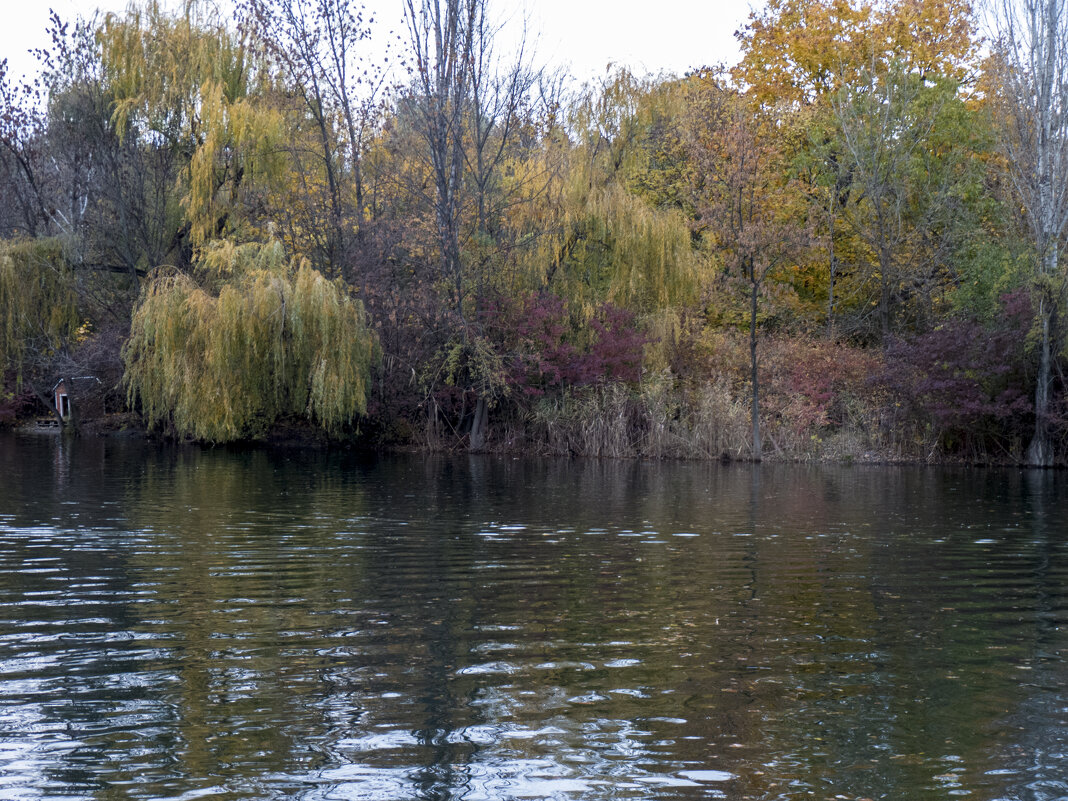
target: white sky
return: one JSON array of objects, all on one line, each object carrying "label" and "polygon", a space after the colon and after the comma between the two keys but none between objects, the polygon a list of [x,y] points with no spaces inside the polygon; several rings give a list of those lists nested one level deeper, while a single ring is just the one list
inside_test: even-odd
[{"label": "white sky", "polygon": [[[629,66],[640,74],[666,72],[681,74],[694,67],[736,63],[739,54],[733,33],[745,23],[754,0],[656,0],[652,3],[633,0],[490,0],[491,6],[515,23],[529,17],[531,30],[538,34],[538,61],[555,66],[569,65],[577,78],[584,80],[603,74],[609,62]],[[50,5],[65,19],[91,16],[94,10],[117,11],[124,9],[128,0],[0,0],[0,58],[8,58],[12,78],[35,70],[35,61],[26,51],[49,44],[45,33]],[[401,26],[402,0],[365,0],[365,6],[379,17],[383,31]]]}]

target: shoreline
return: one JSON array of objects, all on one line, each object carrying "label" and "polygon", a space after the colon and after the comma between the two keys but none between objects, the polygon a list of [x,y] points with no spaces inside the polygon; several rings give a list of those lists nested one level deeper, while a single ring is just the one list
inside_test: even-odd
[{"label": "shoreline", "polygon": [[872,449],[830,454],[802,454],[766,453],[759,461],[743,454],[695,455],[652,455],[635,452],[616,454],[574,452],[556,452],[545,442],[541,447],[529,441],[515,444],[493,443],[478,451],[471,451],[459,443],[453,446],[381,445],[357,438],[347,439],[330,438],[317,429],[280,427],[268,433],[265,437],[218,443],[182,440],[129,424],[131,415],[125,414],[124,426],[101,425],[99,421],[87,421],[86,426],[77,432],[66,431],[54,425],[38,425],[36,420],[0,429],[21,435],[49,437],[68,437],[92,440],[135,439],[161,445],[178,445],[205,448],[318,451],[342,450],[376,455],[469,456],[512,458],[631,461],[636,462],[717,462],[724,465],[829,465],[844,466],[1009,468],[1047,470],[1063,470],[1064,464],[1042,467],[1027,466],[1017,459],[967,459],[961,456],[934,456],[924,457],[882,453]]}]

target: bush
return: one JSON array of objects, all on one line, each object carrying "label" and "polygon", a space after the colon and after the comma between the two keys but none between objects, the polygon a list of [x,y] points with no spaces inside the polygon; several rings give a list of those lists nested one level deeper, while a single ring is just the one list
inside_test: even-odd
[{"label": "bush", "polygon": [[1032,382],[1021,343],[1025,341],[1032,318],[1030,303],[1023,292],[1002,297],[1002,314],[994,327],[988,327],[975,320],[962,319],[950,320],[926,333],[892,343],[887,352],[886,368],[882,380],[915,424],[929,432],[937,445],[948,450],[967,448],[976,451],[1024,437],[1033,423],[1030,393]]},{"label": "bush", "polygon": [[486,337],[499,354],[505,370],[509,387],[525,397],[532,398],[567,387],[574,388],[614,382],[634,383],[640,379],[643,351],[649,339],[640,329],[633,313],[609,303],[601,305],[587,321],[578,320],[569,312],[563,299],[549,292],[531,293],[514,298],[499,296],[483,301],[479,316]]},{"label": "bush", "polygon": [[31,392],[25,391],[17,393],[12,393],[6,396],[0,395],[0,428],[14,426],[21,420],[32,418],[43,411],[41,404]]}]

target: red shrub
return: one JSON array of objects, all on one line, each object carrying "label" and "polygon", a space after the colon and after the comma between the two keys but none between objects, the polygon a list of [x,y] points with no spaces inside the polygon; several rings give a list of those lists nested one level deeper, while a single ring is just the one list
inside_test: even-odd
[{"label": "red shrub", "polygon": [[1030,305],[1024,292],[1002,297],[1003,314],[994,327],[987,327],[974,320],[949,320],[930,332],[895,342],[888,350],[884,381],[917,420],[934,426],[945,440],[1018,434],[1028,427],[1032,409],[1030,376],[1023,346],[1032,318]]},{"label": "red shrub", "polygon": [[589,321],[587,333],[580,331],[561,298],[547,291],[512,298],[501,296],[487,300],[482,305],[480,317],[486,336],[502,356],[511,385],[527,396],[536,396],[564,386],[581,386],[614,381],[631,382],[639,379],[644,345],[650,340],[638,329],[633,313],[606,302]]}]

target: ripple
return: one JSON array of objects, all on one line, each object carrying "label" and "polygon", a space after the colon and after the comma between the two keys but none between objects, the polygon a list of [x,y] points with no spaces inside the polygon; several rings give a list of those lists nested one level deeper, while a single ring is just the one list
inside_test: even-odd
[{"label": "ripple", "polygon": [[688,770],[679,772],[679,776],[698,782],[711,782],[715,783],[731,781],[738,777],[736,775],[727,771],[717,770]]},{"label": "ripple", "polygon": [[253,449],[139,450],[129,464],[100,452],[58,483],[53,468],[69,456],[36,447],[14,464],[0,435],[0,797],[31,801],[63,797],[290,799],[593,799],[678,801],[740,794],[795,801],[849,787],[850,797],[922,798],[968,792],[972,798],[1058,798],[1066,760],[1063,627],[1068,619],[1068,513],[1060,474],[1030,483],[1018,473],[761,467],[758,472],[706,465],[383,458],[370,466],[337,454],[273,455]]},{"label": "ripple", "polygon": [[457,675],[482,675],[505,674],[513,674],[519,672],[520,668],[513,664],[507,662],[495,661],[466,667],[462,668],[457,671]]}]

